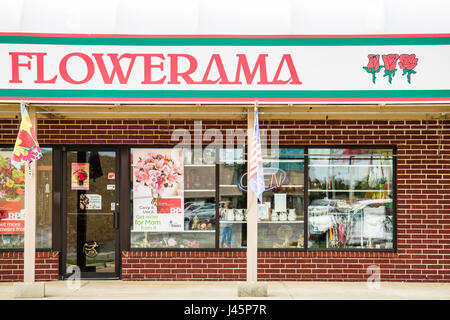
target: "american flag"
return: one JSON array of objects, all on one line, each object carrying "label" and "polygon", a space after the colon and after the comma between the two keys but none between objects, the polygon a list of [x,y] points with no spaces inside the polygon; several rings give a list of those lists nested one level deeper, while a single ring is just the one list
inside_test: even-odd
[{"label": "american flag", "polygon": [[254,116],[254,128],[252,146],[252,151],[250,157],[250,167],[248,177],[249,185],[251,189],[259,199],[260,203],[262,203],[262,194],[265,189],[263,169],[262,153],[261,149],[261,145],[257,107],[255,105]]}]

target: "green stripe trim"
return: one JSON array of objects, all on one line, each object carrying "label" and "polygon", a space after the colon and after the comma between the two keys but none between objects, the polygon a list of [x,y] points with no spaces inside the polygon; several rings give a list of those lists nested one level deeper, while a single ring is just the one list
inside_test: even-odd
[{"label": "green stripe trim", "polygon": [[382,38],[124,38],[66,37],[12,36],[0,36],[0,43],[15,44],[37,44],[60,45],[107,45],[130,46],[379,46],[386,45],[390,46],[409,45],[450,45],[450,37],[416,37]]},{"label": "green stripe trim", "polygon": [[322,91],[306,90],[302,91],[274,90],[212,90],[50,90],[28,89],[0,89],[0,97],[46,97],[51,98],[55,97],[66,98],[167,98],[219,98],[223,99],[230,98],[325,98],[329,99],[338,98],[445,98],[450,97],[450,90],[336,90]]}]

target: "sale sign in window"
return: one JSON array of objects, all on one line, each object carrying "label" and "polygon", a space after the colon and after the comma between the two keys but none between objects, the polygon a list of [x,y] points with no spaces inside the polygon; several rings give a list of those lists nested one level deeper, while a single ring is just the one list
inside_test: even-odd
[{"label": "sale sign in window", "polygon": [[15,234],[24,234],[24,214],[21,210],[19,201],[13,201],[11,202],[0,202],[0,234],[6,235]]}]

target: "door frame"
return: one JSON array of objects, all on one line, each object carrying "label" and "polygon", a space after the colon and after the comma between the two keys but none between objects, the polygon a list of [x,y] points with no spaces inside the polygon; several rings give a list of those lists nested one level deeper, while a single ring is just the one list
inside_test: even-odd
[{"label": "door frame", "polygon": [[61,174],[61,201],[60,205],[61,219],[60,224],[61,234],[60,272],[60,279],[67,280],[73,274],[68,274],[66,271],[67,247],[67,178],[67,152],[80,151],[94,151],[103,152],[108,151],[116,153],[115,166],[115,201],[116,201],[114,221],[115,229],[115,270],[113,273],[89,272],[80,272],[81,280],[86,279],[94,280],[95,279],[101,280],[112,279],[121,279],[121,250],[120,241],[121,219],[120,196],[121,148],[117,146],[91,145],[64,145],[61,150],[61,165],[58,174]]}]

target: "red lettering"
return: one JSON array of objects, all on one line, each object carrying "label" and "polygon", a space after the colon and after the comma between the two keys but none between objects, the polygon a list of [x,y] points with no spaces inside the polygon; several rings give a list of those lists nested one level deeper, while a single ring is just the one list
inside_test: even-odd
[{"label": "red lettering", "polygon": [[14,52],[10,52],[11,57],[12,69],[12,79],[8,82],[13,83],[22,83],[22,82],[19,78],[19,67],[27,67],[28,70],[31,70],[31,62],[29,61],[26,63],[19,63],[19,56],[24,56],[28,58],[28,59],[32,59],[33,53]]},{"label": "red lettering", "polygon": [[38,83],[55,83],[57,78],[57,75],[55,75],[52,79],[46,80],[44,78],[44,56],[47,54],[45,53],[35,53],[35,54],[37,57],[37,77],[36,81],[33,82]]},{"label": "red lettering", "polygon": [[[85,54],[79,52],[75,52],[64,56],[59,65],[59,71],[62,78],[67,82],[73,84],[82,84],[88,82],[93,77],[95,70],[94,64],[90,57]],[[78,81],[73,79],[68,73],[67,68],[67,64],[68,60],[73,57],[79,57],[85,62],[87,69],[87,73],[84,79]]]},{"label": "red lettering", "polygon": [[[292,58],[290,54],[284,54],[281,60],[273,80],[271,83],[274,84],[286,84],[290,82],[291,80],[290,84],[302,84],[302,83],[299,79],[293,62]],[[282,70],[284,62],[286,62],[290,74],[290,78],[287,80],[280,80],[278,79]]]},{"label": "red lettering", "polygon": [[[224,66],[219,54],[213,54],[211,57],[208,65],[202,80],[200,83],[203,84],[215,84],[219,82],[219,84],[232,84],[228,79]],[[213,64],[214,62],[216,66],[219,74],[219,78],[215,80],[208,80],[209,74],[211,70]]]},{"label": "red lettering", "polygon": [[163,70],[163,61],[159,64],[153,64],[151,63],[152,57],[158,58],[162,60],[164,60],[165,59],[163,54],[141,54],[144,58],[144,81],[141,82],[141,84],[163,84],[165,79],[166,79],[166,76],[158,80],[152,81],[151,78],[151,69],[154,68],[159,68],[162,72]]},{"label": "red lettering", "polygon": [[244,76],[248,85],[252,83],[258,69],[260,69],[260,81],[257,82],[257,84],[271,84],[267,80],[266,58],[269,54],[262,54],[258,55],[258,58],[251,73],[248,63],[247,58],[245,54],[237,54],[238,60],[235,82],[232,84],[243,84],[239,81],[240,75],[240,70],[242,69]]},{"label": "red lettering", "polygon": [[[168,54],[170,61],[170,80],[167,84],[180,84],[177,77],[182,77],[184,81],[188,84],[197,84],[189,75],[196,71],[198,64],[196,59],[192,55],[184,54]],[[189,62],[189,67],[187,71],[183,72],[178,72],[178,58],[180,57],[186,58]]]},{"label": "red lettering", "polygon": [[[133,54],[122,54],[118,59],[118,54],[114,54],[112,53],[107,55],[110,59],[113,66],[111,73],[109,75],[103,60],[103,54],[94,53],[93,55],[96,61],[98,67],[100,71],[102,77],[105,84],[112,84],[113,81],[116,74],[120,84],[127,84],[132,69],[137,55]],[[131,59],[128,68],[127,72],[125,77],[120,62],[120,60],[124,58],[127,59]]]}]

